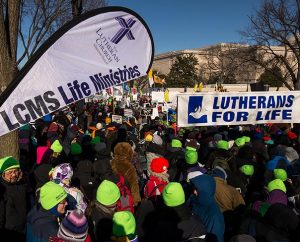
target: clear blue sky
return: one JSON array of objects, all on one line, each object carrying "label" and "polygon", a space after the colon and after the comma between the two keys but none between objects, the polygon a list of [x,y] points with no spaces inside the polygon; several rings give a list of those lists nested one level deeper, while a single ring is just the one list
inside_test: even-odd
[{"label": "clear blue sky", "polygon": [[242,39],[238,32],[248,25],[249,21],[248,16],[253,14],[255,8],[259,6],[263,0],[108,0],[108,6],[121,6],[129,8],[138,13],[147,23],[153,35],[155,47],[155,54],[161,53],[174,50],[190,49],[202,47],[223,42],[241,42]]}]

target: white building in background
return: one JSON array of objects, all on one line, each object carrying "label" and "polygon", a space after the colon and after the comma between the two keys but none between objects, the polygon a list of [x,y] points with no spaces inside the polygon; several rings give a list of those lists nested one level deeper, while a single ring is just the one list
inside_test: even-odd
[{"label": "white building in background", "polygon": [[[219,50],[223,51],[227,51],[231,48],[247,47],[248,45],[239,44],[233,43],[222,43],[218,44],[195,49],[188,50],[184,50],[172,51],[156,55],[155,54],[154,60],[152,65],[152,69],[158,71],[159,73],[167,75],[170,71],[172,65],[176,59],[177,56],[184,55],[193,54],[198,60],[199,64],[197,67],[199,71],[199,74],[203,79],[208,80],[210,76],[212,76],[216,70],[212,70],[209,66],[208,62],[213,61],[217,63],[220,59],[215,56],[215,53]],[[257,66],[251,65],[244,66],[237,64],[240,68],[236,70],[235,80],[239,83],[254,83],[258,81],[260,76],[264,71],[263,69]],[[285,50],[284,46],[275,46],[271,48],[275,52],[284,54]],[[279,67],[282,71],[284,69]],[[268,58],[268,56],[265,57]]]}]

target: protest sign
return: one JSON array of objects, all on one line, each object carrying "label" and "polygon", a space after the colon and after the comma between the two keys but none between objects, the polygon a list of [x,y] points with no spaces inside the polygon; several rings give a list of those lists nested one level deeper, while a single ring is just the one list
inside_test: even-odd
[{"label": "protest sign", "polygon": [[152,116],[153,110],[152,108],[147,108],[149,109],[145,108],[141,110],[141,115],[144,116]]},{"label": "protest sign", "polygon": [[122,116],[118,115],[112,115],[112,122],[115,122],[119,124],[122,124],[122,119],[123,121]]},{"label": "protest sign", "polygon": [[108,7],[94,10],[79,16],[62,27],[45,42],[22,69],[16,79],[9,85],[0,98],[0,136],[5,134],[56,110],[106,89],[140,77],[146,75],[153,60],[154,46],[150,31],[143,19],[133,11],[122,7]]},{"label": "protest sign", "polygon": [[195,95],[187,94],[178,95],[178,127],[199,126],[224,125],[262,124],[267,123],[285,123],[300,122],[299,108],[300,104],[300,91],[294,91],[292,92],[263,92],[213,93],[203,93]]},{"label": "protest sign", "polygon": [[133,115],[133,111],[130,109],[124,109],[124,116],[128,117],[132,117]]}]

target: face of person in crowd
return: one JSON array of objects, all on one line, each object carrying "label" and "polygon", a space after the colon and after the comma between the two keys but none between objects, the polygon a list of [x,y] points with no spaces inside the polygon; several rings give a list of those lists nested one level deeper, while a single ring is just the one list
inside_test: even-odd
[{"label": "face of person in crowd", "polygon": [[108,206],[106,206],[109,210],[114,211],[118,208],[117,207],[118,201]]},{"label": "face of person in crowd", "polygon": [[64,214],[66,211],[66,207],[68,204],[66,199],[63,200],[63,201],[58,204],[57,208],[57,212],[60,214]]},{"label": "face of person in crowd", "polygon": [[20,169],[18,168],[14,168],[16,169],[10,169],[4,172],[3,172],[2,176],[4,180],[10,183],[15,183],[19,181],[21,177],[22,173]]}]

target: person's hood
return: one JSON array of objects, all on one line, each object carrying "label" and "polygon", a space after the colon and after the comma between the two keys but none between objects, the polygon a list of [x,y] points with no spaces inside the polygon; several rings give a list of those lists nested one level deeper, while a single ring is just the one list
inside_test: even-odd
[{"label": "person's hood", "polygon": [[276,189],[269,193],[268,199],[267,197],[267,202],[270,204],[280,203],[286,205],[287,205],[287,197],[286,193],[283,192],[283,191]]},{"label": "person's hood", "polygon": [[266,163],[266,169],[269,170],[273,170],[277,168],[277,165],[280,160],[284,161],[286,164],[286,166],[290,165],[290,162],[285,158],[287,157],[281,156],[274,156],[273,158]]},{"label": "person's hood", "polygon": [[161,146],[154,143],[150,143],[149,146],[148,146],[146,151],[149,152],[157,154],[162,155],[164,156],[166,152],[165,153],[165,149]]},{"label": "person's hood", "polygon": [[209,204],[214,198],[216,187],[216,183],[213,177],[209,176],[210,175],[203,174],[190,179],[190,182],[193,184],[197,191],[198,192],[197,199],[201,204]]},{"label": "person's hood", "polygon": [[49,163],[51,157],[53,153],[53,151],[46,146],[40,146],[38,147],[37,148],[37,156],[36,163],[37,165],[45,163]]}]

